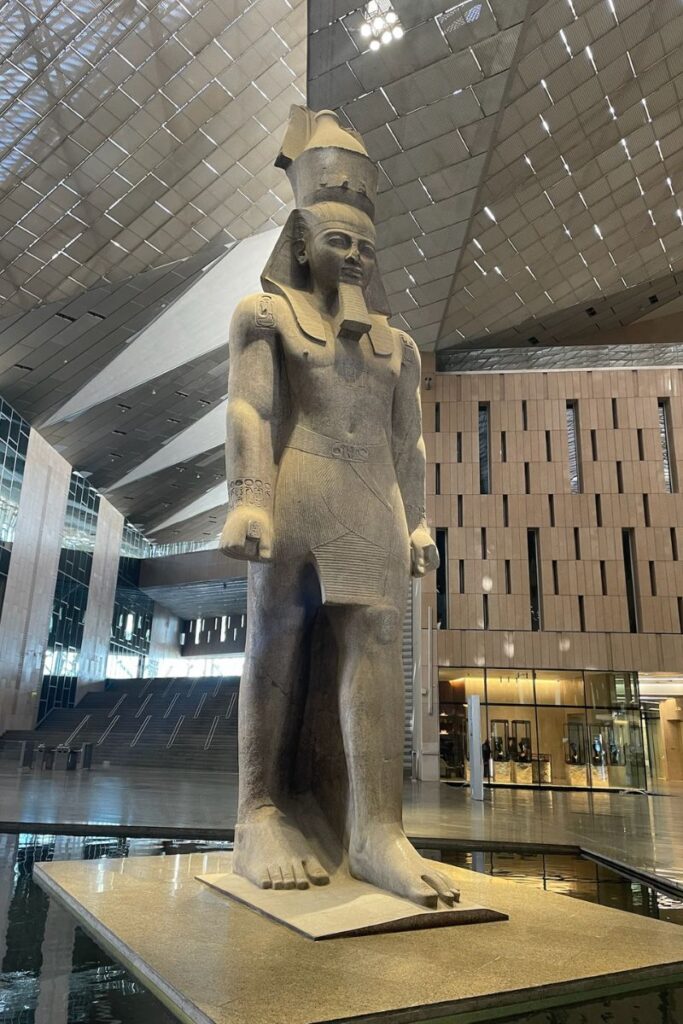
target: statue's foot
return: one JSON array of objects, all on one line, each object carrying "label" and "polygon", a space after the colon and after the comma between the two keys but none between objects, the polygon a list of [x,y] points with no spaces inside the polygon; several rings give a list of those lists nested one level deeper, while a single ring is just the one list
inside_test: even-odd
[{"label": "statue's foot", "polygon": [[329,881],[329,875],[314,855],[299,828],[286,816],[273,806],[260,808],[247,816],[235,827],[235,842],[233,858],[233,871],[265,889],[306,889],[311,885],[326,885]]},{"label": "statue's foot", "polygon": [[435,908],[440,898],[451,907],[459,898],[459,893],[446,876],[433,869],[430,863],[421,857],[409,842],[399,825],[375,825],[365,829],[357,839],[352,838],[349,849],[349,865],[352,876],[429,908]]}]

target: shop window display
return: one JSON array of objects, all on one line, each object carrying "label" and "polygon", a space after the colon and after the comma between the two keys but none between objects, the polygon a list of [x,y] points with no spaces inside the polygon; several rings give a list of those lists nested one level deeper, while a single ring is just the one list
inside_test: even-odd
[{"label": "shop window display", "polygon": [[637,677],[634,673],[525,671],[512,673],[491,669],[485,671],[441,668],[439,672],[441,776],[445,781],[464,782],[469,778],[469,752],[467,748],[467,703],[472,693],[482,698],[482,753],[485,779],[489,784],[574,788],[643,788],[646,784],[644,745],[640,719]]}]

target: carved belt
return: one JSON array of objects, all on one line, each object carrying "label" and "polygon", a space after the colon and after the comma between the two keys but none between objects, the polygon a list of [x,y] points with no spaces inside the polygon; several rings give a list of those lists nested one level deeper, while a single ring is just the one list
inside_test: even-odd
[{"label": "carved belt", "polygon": [[345,441],[341,441],[313,431],[299,425],[295,427],[287,443],[287,447],[311,454],[347,462],[359,462],[373,464],[384,464],[392,462],[391,452],[387,443],[377,444],[359,444]]}]

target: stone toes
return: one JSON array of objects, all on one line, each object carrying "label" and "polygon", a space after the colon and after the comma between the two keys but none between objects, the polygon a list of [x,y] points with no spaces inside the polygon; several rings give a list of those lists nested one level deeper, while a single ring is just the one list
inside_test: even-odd
[{"label": "stone toes", "polygon": [[433,874],[423,875],[423,879],[432,889],[436,891],[437,896],[449,904],[452,905],[456,899],[456,894],[447,880],[437,872]]},{"label": "stone toes", "polygon": [[296,888],[296,882],[293,869],[291,865],[285,865],[282,869],[283,885],[284,889],[290,890]]},{"label": "stone toes", "polygon": [[407,897],[414,902],[430,909],[436,909],[438,902],[438,895],[433,886],[425,884],[421,886],[415,885],[411,892],[406,893]]},{"label": "stone toes", "polygon": [[279,864],[271,864],[268,868],[269,875],[271,879],[272,888],[278,890],[284,888],[284,882],[281,870]]},{"label": "stone toes", "polygon": [[312,884],[317,885],[325,885],[329,883],[329,876],[320,863],[315,857],[308,857],[303,862],[303,866],[308,877]]},{"label": "stone toes", "polygon": [[306,877],[305,870],[302,862],[294,862],[293,866],[293,871],[296,888],[303,891],[309,887],[309,883]]}]

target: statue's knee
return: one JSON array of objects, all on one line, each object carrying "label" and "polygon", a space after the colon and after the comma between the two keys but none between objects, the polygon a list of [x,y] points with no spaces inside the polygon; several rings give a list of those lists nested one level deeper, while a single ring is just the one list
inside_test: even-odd
[{"label": "statue's knee", "polygon": [[369,639],[380,645],[387,645],[399,638],[401,622],[399,611],[394,606],[380,606],[380,607],[366,609],[364,626]]}]

